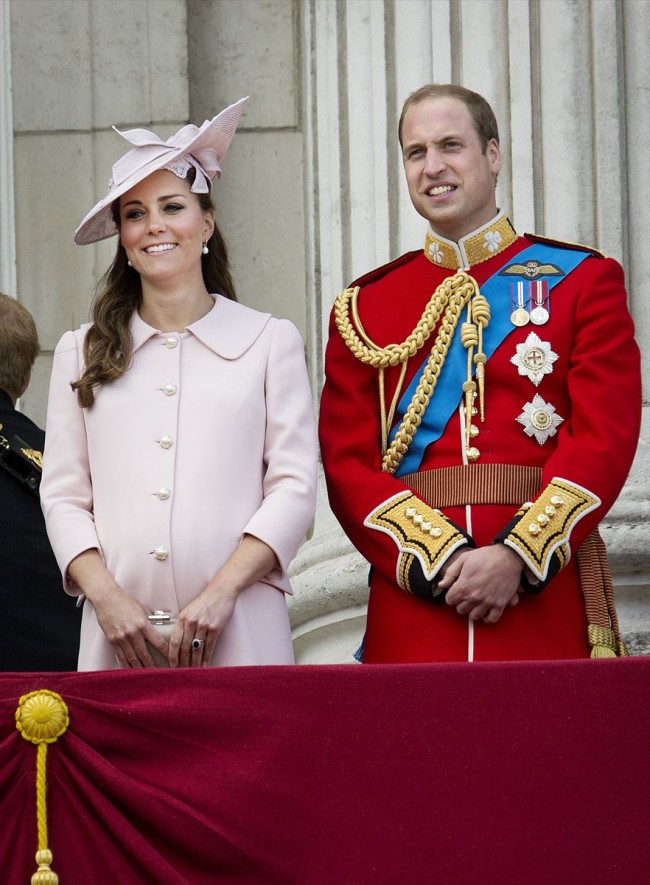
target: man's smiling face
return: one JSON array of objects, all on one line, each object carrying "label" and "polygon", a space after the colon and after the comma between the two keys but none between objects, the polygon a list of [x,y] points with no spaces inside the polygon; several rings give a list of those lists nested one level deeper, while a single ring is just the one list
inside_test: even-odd
[{"label": "man's smiling face", "polygon": [[411,200],[418,213],[427,219],[435,232],[448,239],[456,241],[490,221],[497,212],[495,190],[496,178],[501,166],[499,146],[494,138],[489,141],[484,152],[470,112],[464,103],[458,99],[449,97],[426,98],[411,106],[406,113],[402,127],[403,161]]}]

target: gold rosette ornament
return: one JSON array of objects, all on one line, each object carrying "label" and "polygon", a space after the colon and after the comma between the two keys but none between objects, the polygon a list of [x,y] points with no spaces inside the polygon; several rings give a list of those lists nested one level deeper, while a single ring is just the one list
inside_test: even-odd
[{"label": "gold rosette ornament", "polygon": [[58,875],[50,868],[53,857],[48,847],[46,793],[46,769],[47,745],[54,742],[67,730],[69,723],[69,715],[67,706],[59,694],[46,690],[40,690],[22,696],[15,714],[16,727],[24,739],[37,746],[37,767],[36,792],[38,847],[35,858],[39,868],[32,876],[31,881],[32,885],[58,885]]}]

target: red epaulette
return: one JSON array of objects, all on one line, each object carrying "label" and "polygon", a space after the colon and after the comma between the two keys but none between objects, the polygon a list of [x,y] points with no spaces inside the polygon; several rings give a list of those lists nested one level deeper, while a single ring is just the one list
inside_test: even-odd
[{"label": "red epaulette", "polygon": [[524,237],[534,242],[538,242],[555,246],[561,248],[574,249],[574,250],[586,252],[600,258],[607,258],[606,254],[592,247],[582,244],[560,240],[536,234],[528,233],[523,233]]},{"label": "red epaulette", "polygon": [[422,248],[402,255],[391,262],[381,266],[356,279],[348,288],[357,287],[361,287],[382,278],[393,270],[413,260],[422,254]]}]

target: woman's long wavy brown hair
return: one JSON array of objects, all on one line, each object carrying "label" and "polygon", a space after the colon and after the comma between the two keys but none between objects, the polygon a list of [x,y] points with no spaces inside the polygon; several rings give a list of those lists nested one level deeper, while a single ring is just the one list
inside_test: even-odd
[{"label": "woman's long wavy brown hair", "polygon": [[[98,283],[92,310],[93,323],[85,336],[83,353],[85,366],[79,379],[70,385],[77,394],[80,407],[90,407],[94,402],[96,389],[121,377],[130,365],[132,353],[132,342],[130,324],[133,313],[141,305],[142,295],[140,276],[128,263],[124,248],[118,239],[116,255],[111,265]],[[208,242],[208,253],[201,259],[203,279],[208,293],[218,293],[231,300],[236,301],[235,289],[229,268],[227,246],[223,236],[215,223],[214,231]],[[209,194],[196,194],[202,210],[215,209]],[[120,219],[118,198],[112,206],[114,220],[119,229]],[[192,185],[194,178],[194,169],[189,169],[187,182]]]}]

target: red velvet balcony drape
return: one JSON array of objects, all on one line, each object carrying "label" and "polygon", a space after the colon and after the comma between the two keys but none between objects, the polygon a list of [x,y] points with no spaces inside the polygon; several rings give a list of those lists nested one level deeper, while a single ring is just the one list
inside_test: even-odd
[{"label": "red velvet balcony drape", "polygon": [[650,870],[648,697],[650,658],[513,664],[282,667],[71,674],[0,674],[0,881],[6,885],[27,884],[36,868],[35,748],[16,731],[14,715],[21,695],[42,688],[60,693],[69,708],[69,730],[47,750],[49,844],[61,885],[252,883],[263,885],[376,885],[439,883],[443,885],[570,885],[642,882]]}]

